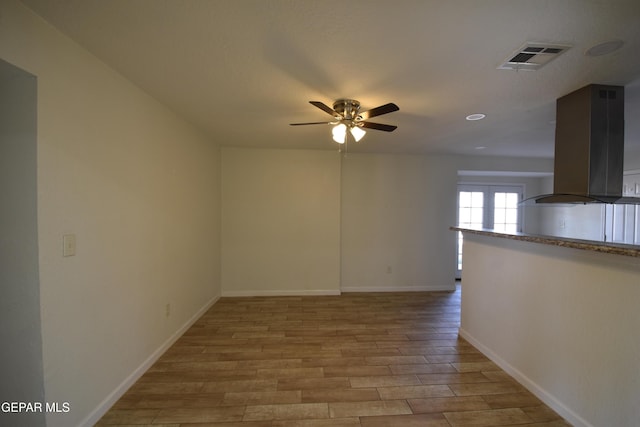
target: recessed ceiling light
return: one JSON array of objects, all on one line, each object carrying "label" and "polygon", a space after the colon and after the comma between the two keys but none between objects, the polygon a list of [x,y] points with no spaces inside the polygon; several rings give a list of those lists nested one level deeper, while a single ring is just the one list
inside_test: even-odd
[{"label": "recessed ceiling light", "polygon": [[473,121],[484,119],[486,116],[485,114],[477,113],[478,114],[473,114],[466,116],[466,120]]},{"label": "recessed ceiling light", "polygon": [[590,48],[585,51],[585,55],[593,57],[600,56],[612,53],[616,51],[621,48],[625,43],[621,40],[613,40],[601,43],[600,43]]}]

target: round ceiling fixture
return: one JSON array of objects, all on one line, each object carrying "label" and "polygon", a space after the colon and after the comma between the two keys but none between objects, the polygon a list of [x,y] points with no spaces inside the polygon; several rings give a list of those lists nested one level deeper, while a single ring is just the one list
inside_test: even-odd
[{"label": "round ceiling fixture", "polygon": [[466,116],[466,120],[470,121],[474,121],[483,119],[487,116],[485,114],[477,113],[475,114],[473,114]]},{"label": "round ceiling fixture", "polygon": [[588,56],[595,57],[609,54],[614,52],[620,49],[625,43],[621,40],[610,40],[593,46],[585,51],[585,55]]}]

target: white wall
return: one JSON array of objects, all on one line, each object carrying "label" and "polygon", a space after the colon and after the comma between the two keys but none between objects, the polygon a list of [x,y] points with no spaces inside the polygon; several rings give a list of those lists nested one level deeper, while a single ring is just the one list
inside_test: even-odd
[{"label": "white wall", "polygon": [[340,154],[335,151],[257,149],[222,148],[222,295],[338,294],[340,287]]},{"label": "white wall", "polygon": [[[47,415],[47,426],[90,425],[176,334],[219,296],[219,149],[189,125],[14,0],[0,1],[0,57],[38,76],[38,232],[45,400],[52,402],[70,402],[70,413]],[[77,234],[77,256],[62,258],[62,234]],[[166,316],[166,305],[170,303],[170,316]]]},{"label": "white wall", "polygon": [[455,224],[455,210],[457,169],[452,158],[445,156],[425,156],[358,154],[348,154],[342,161],[342,291],[453,290],[455,269],[455,233],[449,232],[449,227]]},{"label": "white wall", "polygon": [[638,392],[640,388],[640,352],[638,304],[640,297],[640,259],[567,248],[475,235],[467,233],[465,237],[461,325],[461,334],[573,424],[577,426],[636,426],[639,419]]},{"label": "white wall", "polygon": [[464,171],[494,171],[502,173],[532,174],[541,173],[549,173],[553,172],[553,158],[524,158],[491,156],[456,156],[457,168]]},{"label": "white wall", "polygon": [[223,295],[270,295],[338,293],[342,291],[387,291],[452,289],[454,285],[455,259],[455,234],[448,229],[455,221],[456,168],[452,159],[445,156],[416,156],[349,154],[343,157],[336,151],[222,148],[222,273]]}]

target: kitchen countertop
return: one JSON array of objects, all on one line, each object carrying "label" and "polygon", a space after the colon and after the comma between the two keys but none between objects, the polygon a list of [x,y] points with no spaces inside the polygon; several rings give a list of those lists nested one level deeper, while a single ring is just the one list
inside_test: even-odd
[{"label": "kitchen countertop", "polygon": [[494,237],[515,240],[551,245],[578,249],[640,258],[640,246],[614,243],[609,243],[598,241],[584,240],[550,236],[528,234],[524,233],[507,233],[486,229],[474,229],[458,227],[450,227],[451,230],[474,234]]}]

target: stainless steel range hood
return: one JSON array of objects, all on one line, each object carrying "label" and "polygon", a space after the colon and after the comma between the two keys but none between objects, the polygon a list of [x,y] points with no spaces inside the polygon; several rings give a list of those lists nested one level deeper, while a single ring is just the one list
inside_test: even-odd
[{"label": "stainless steel range hood", "polygon": [[554,169],[554,185],[553,194],[537,196],[527,200],[537,203],[603,203],[640,204],[640,198],[623,197],[624,125],[624,87],[592,84],[562,97],[557,100]]}]

